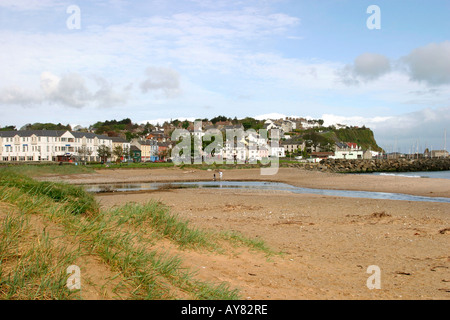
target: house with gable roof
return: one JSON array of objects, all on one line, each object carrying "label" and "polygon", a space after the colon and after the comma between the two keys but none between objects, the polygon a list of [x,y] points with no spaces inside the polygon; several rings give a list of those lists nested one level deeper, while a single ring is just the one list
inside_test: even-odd
[{"label": "house with gable roof", "polygon": [[25,161],[76,161],[80,160],[89,161],[99,161],[98,150],[99,146],[104,145],[112,149],[112,141],[109,137],[92,133],[58,130],[22,130],[18,131],[0,131],[0,161],[6,162]]}]

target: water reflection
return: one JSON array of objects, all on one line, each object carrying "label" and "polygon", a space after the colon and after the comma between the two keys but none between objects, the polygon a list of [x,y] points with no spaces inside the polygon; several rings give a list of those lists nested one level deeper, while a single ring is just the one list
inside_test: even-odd
[{"label": "water reflection", "polygon": [[90,185],[85,187],[88,192],[99,193],[145,191],[155,190],[153,191],[161,191],[173,189],[192,188],[201,189],[201,188],[224,189],[247,189],[277,191],[285,191],[303,194],[314,194],[328,196],[377,199],[388,200],[420,201],[433,202],[439,202],[450,203],[450,198],[417,196],[395,193],[374,192],[362,191],[340,190],[316,189],[298,187],[283,183],[273,182],[249,181],[204,181],[202,182],[183,182],[161,183],[136,183],[106,184]]}]

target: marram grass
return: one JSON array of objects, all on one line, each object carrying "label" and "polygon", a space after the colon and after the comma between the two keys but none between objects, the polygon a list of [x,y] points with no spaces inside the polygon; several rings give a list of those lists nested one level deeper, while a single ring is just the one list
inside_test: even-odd
[{"label": "marram grass", "polygon": [[[86,192],[81,188],[61,183],[40,182],[2,167],[0,171],[0,205],[7,203],[11,208],[0,208],[0,299],[83,299],[83,290],[69,291],[66,286],[67,277],[66,268],[83,255],[95,256],[102,261],[116,278],[120,278],[119,286],[125,287],[126,292],[115,298],[142,299],[177,299],[182,298],[206,300],[211,299],[240,299],[239,291],[224,283],[213,283],[197,279],[195,272],[184,265],[182,257],[168,250],[163,250],[156,245],[160,240],[169,241],[181,253],[190,250],[204,250],[222,252],[221,242],[226,241],[262,251],[268,254],[272,252],[260,241],[255,241],[234,233],[216,233],[191,227],[188,222],[171,213],[168,207],[158,202],[151,202],[143,204],[129,203],[119,207],[101,210],[93,195]],[[56,225],[64,232],[64,241],[58,241],[57,237],[45,231],[36,231],[30,219],[31,216]]]}]

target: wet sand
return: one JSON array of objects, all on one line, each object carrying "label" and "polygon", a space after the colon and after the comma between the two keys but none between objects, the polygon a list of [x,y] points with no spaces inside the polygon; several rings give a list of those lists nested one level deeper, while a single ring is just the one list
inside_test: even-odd
[{"label": "wet sand", "polygon": [[[405,177],[328,173],[289,168],[279,168],[277,175],[262,176],[259,169],[241,169],[223,170],[223,180],[238,181],[266,181],[281,182],[301,187],[324,189],[359,190],[364,191],[389,192],[435,197],[450,197],[450,179],[409,178]],[[177,168],[166,168],[164,169],[123,169],[99,170],[94,174],[87,174],[51,177],[46,177],[45,180],[63,180],[70,183],[87,184],[123,182],[160,182],[183,181],[211,181],[215,172],[218,179],[218,171],[196,170],[185,170]]]}]

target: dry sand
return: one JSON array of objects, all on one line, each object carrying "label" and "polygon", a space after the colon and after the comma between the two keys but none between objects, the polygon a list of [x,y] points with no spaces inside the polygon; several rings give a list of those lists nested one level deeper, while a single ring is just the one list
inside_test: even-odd
[{"label": "dry sand", "polygon": [[[245,299],[450,299],[450,203],[441,203],[362,199],[268,191],[204,189],[178,189],[144,193],[104,194],[96,196],[101,204],[107,207],[130,202],[146,202],[150,200],[159,200],[171,207],[173,212],[188,220],[194,226],[216,230],[235,230],[253,238],[263,239],[267,245],[285,254],[267,259],[264,255],[247,252],[232,256],[191,252],[181,252],[186,264],[199,272],[199,276],[208,280],[225,281],[238,288]],[[224,170],[224,180],[262,180],[283,182],[302,187],[393,192],[429,196],[450,197],[450,179],[425,179],[383,176],[343,175],[305,171],[298,169],[281,168],[276,176],[261,176],[258,169],[244,169]],[[100,170],[93,174],[45,178],[49,180],[62,180],[72,183],[88,183],[211,180],[213,172],[200,170],[164,169]],[[380,268],[381,289],[370,290],[366,284],[370,275],[366,269],[373,264]]]}]

